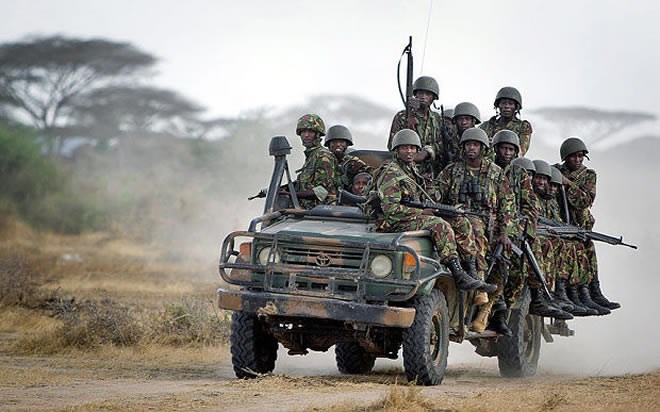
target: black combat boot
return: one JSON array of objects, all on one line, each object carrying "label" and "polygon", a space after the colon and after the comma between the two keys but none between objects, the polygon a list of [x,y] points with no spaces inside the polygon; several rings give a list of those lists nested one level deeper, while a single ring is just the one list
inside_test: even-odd
[{"label": "black combat boot", "polygon": [[575,312],[573,314],[576,316],[593,316],[598,315],[598,311],[594,309],[584,306],[582,302],[580,301],[578,291],[578,285],[571,285],[566,288],[566,292],[569,299],[580,312],[584,311],[584,314],[579,314]]},{"label": "black combat boot", "polygon": [[570,313],[576,315],[576,311],[582,313],[582,315],[577,315],[578,316],[584,316],[587,312],[575,307],[575,305],[571,302],[566,293],[566,280],[560,278],[555,281],[554,301],[561,309]]},{"label": "black combat boot", "polygon": [[547,317],[551,317],[556,319],[569,320],[574,318],[570,313],[564,311],[559,307],[553,304],[551,304],[547,301],[544,293],[538,288],[534,288],[530,287],[531,300],[529,307],[529,314]]},{"label": "black combat boot", "polygon": [[492,315],[489,321],[487,329],[491,330],[495,332],[500,335],[510,337],[513,335],[512,331],[508,326],[506,322],[506,310],[496,310]]},{"label": "black combat boot", "polygon": [[610,309],[611,310],[618,309],[622,306],[619,303],[611,301],[603,295],[600,288],[600,284],[598,279],[593,279],[589,285],[589,289],[592,300],[597,304],[603,307]]},{"label": "black combat boot", "polygon": [[474,260],[464,260],[463,263],[463,267],[468,275],[474,279],[480,280],[479,276],[478,275],[476,265],[476,261]]},{"label": "black combat boot", "polygon": [[582,305],[596,310],[598,315],[606,315],[612,313],[608,308],[601,306],[594,302],[591,298],[589,289],[587,285],[579,285],[578,288],[578,293],[579,299],[582,303]]},{"label": "black combat boot", "polygon": [[492,284],[488,284],[478,279],[474,279],[467,274],[462,268],[459,262],[458,258],[454,258],[444,263],[450,270],[458,288],[464,290],[475,290],[480,292],[491,293],[497,291],[497,286]]}]

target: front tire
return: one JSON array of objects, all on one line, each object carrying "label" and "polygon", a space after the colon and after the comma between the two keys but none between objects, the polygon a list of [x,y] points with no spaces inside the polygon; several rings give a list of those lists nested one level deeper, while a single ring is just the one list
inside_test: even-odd
[{"label": "front tire", "polygon": [[337,343],[335,349],[336,363],[339,371],[344,374],[364,374],[370,372],[374,367],[376,356],[367,352],[356,342],[352,342],[348,343]]},{"label": "front tire", "polygon": [[403,350],[404,368],[408,381],[421,385],[437,385],[441,383],[446,372],[449,341],[449,316],[445,298],[441,291],[434,288],[428,296],[417,296],[412,300],[416,313],[413,323],[410,328],[406,329],[403,334]]},{"label": "front tire", "polygon": [[233,369],[237,377],[241,379],[247,379],[254,378],[262,374],[269,373],[274,370],[277,356],[278,341],[266,331],[265,326],[255,315],[242,312],[234,312],[232,316],[230,343],[232,358]]},{"label": "front tire", "polygon": [[543,321],[541,317],[529,314],[529,306],[531,299],[529,291],[527,288],[521,298],[522,300],[520,307],[511,310],[509,318],[508,324],[513,333],[511,337],[500,336],[497,342],[498,364],[501,377],[514,378],[533,376],[537,371],[541,345]]}]

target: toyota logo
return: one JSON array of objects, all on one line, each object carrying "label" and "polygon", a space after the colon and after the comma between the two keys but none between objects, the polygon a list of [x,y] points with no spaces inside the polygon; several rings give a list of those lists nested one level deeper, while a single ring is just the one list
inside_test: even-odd
[{"label": "toyota logo", "polygon": [[328,255],[324,253],[320,253],[320,254],[316,256],[315,260],[317,265],[321,267],[325,267],[330,265],[331,261],[331,259]]}]

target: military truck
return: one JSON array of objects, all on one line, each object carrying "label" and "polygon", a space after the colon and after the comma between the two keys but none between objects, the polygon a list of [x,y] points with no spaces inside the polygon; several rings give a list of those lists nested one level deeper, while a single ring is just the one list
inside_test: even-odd
[{"label": "military truck", "polygon": [[[294,193],[286,157],[292,149],[285,136],[271,138],[269,153],[275,157],[274,171],[267,191],[262,193],[266,197],[264,214],[253,219],[246,231],[233,232],[224,239],[220,252],[219,273],[228,286],[217,290],[219,308],[233,311],[230,340],[233,368],[238,378],[250,378],[274,371],[279,343],[288,349],[289,355],[305,355],[309,350],[326,351],[334,345],[337,365],[340,372],[348,374],[363,374],[371,371],[377,357],[396,359],[401,350],[407,380],[422,385],[436,385],[442,382],[446,369],[449,342],[470,341],[481,356],[497,356],[501,375],[507,377],[533,376],[537,369],[542,335],[550,342],[552,338],[542,318],[528,314],[530,299],[527,289],[508,312],[508,324],[514,333],[512,337],[499,336],[494,332],[474,333],[468,331],[473,295],[457,289],[449,271],[439,262],[428,231],[392,233],[377,232],[370,218],[357,206],[322,205],[309,210],[298,209],[296,200],[280,195],[280,187],[287,186]],[[387,152],[356,151],[352,152],[374,166],[391,155]]]}]

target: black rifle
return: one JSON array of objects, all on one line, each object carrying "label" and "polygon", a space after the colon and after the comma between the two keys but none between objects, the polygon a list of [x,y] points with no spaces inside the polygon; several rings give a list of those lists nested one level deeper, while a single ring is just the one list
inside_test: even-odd
[{"label": "black rifle", "polygon": [[553,301],[553,297],[548,288],[546,282],[545,277],[539,265],[527,240],[523,240],[521,245],[522,247],[522,253],[526,259],[527,259],[531,266],[537,279],[541,284],[546,295],[550,301]]},{"label": "black rifle", "polygon": [[561,187],[561,191],[562,203],[565,221],[567,224],[571,224],[570,217],[570,212],[568,206],[567,196],[566,193],[565,188],[562,184]]},{"label": "black rifle", "polygon": [[611,245],[621,245],[636,249],[638,249],[636,245],[624,243],[622,236],[617,237],[585,229],[579,227],[543,217],[539,217],[539,224],[536,231],[538,235],[553,236],[558,236],[562,238],[575,238],[584,241],[589,239],[596,241],[607,243]]},{"label": "black rifle", "polygon": [[[495,266],[499,261],[505,272],[505,277],[508,278],[508,265],[510,264],[510,260],[505,257],[503,253],[504,248],[502,243],[498,243],[493,253],[490,258],[489,266],[485,275],[485,279],[487,280]],[[505,278],[503,284],[506,284],[506,280]]]},{"label": "black rifle", "polygon": [[454,162],[454,154],[452,148],[452,144],[451,137],[448,130],[444,114],[444,109],[443,105],[440,105],[441,117],[441,125],[440,129],[441,135],[442,140],[445,151],[446,161],[445,165],[443,167],[450,163]]},{"label": "black rifle", "polygon": [[481,217],[487,217],[488,213],[468,211],[454,206],[436,203],[429,201],[417,201],[405,198],[401,200],[401,204],[410,207],[422,209],[432,209],[435,215],[440,217],[453,218],[460,216],[471,215]]}]

